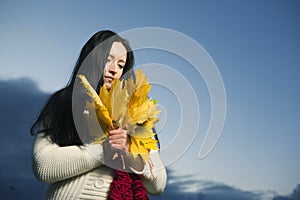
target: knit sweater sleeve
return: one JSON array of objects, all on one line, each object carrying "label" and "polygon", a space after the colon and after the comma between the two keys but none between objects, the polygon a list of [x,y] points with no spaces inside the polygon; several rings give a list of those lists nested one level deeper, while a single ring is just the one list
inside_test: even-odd
[{"label": "knit sweater sleeve", "polygon": [[[144,185],[149,193],[155,195],[160,195],[164,190],[166,186],[167,178],[166,170],[163,164],[158,151],[150,152],[150,156],[151,164],[146,164],[143,173],[141,177],[142,182],[143,180]],[[152,165],[151,167],[149,166]]]},{"label": "knit sweater sleeve", "polygon": [[[35,177],[40,181],[50,183],[59,181],[73,177],[79,175],[88,171],[101,165],[101,159],[97,159],[91,154],[86,146],[75,146],[77,145],[61,147],[57,144],[53,143],[49,136],[44,135],[46,134],[41,133],[36,136],[33,146],[32,155],[32,166]],[[99,145],[99,158],[103,158],[103,152],[102,147],[103,146]]]}]

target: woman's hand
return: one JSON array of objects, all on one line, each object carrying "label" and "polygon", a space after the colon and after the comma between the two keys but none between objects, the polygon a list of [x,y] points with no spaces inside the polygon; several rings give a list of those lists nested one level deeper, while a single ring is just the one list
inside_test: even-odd
[{"label": "woman's hand", "polygon": [[119,128],[110,131],[110,135],[107,144],[105,141],[104,146],[104,155],[105,153],[107,159],[105,164],[116,169],[121,170],[126,170],[132,171],[132,169],[139,172],[143,171],[144,167],[144,162],[140,156],[138,158],[134,158],[132,154],[130,153],[129,152],[129,136],[127,133],[127,131],[121,128]]},{"label": "woman's hand", "polygon": [[119,128],[110,131],[109,142],[113,148],[121,150],[128,152],[129,150],[129,136],[127,135],[127,131],[123,129]]}]

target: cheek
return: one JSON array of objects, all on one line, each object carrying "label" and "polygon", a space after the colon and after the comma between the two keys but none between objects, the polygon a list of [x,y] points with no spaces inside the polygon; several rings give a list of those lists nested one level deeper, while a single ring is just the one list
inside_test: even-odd
[{"label": "cheek", "polygon": [[106,74],[108,71],[108,66],[109,68],[108,64],[106,64],[103,70],[103,74]]},{"label": "cheek", "polygon": [[118,80],[122,75],[123,73],[123,69],[121,69],[118,71],[118,76],[117,74],[118,78],[117,76]]}]

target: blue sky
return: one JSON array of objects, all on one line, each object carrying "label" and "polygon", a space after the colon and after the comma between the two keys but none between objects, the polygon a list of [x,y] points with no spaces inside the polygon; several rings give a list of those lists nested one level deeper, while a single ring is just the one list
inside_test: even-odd
[{"label": "blue sky", "polygon": [[[147,2],[133,1],[125,3],[118,1],[107,3],[96,1],[61,2],[57,1],[40,2],[36,1],[0,1],[0,79],[3,83],[28,82],[33,81],[31,88],[36,82],[41,94],[46,95],[63,87],[67,82],[80,50],[89,37],[99,30],[110,29],[116,32],[122,32],[133,28],[150,27],[162,27],[180,32],[194,39],[206,50],[218,67],[226,89],[227,107],[226,119],[221,137],[212,152],[203,160],[198,159],[199,149],[209,124],[210,114],[210,97],[203,78],[183,59],[168,52],[149,50],[136,51],[136,67],[150,63],[159,63],[175,69],[189,81],[197,97],[201,115],[199,128],[195,140],[181,158],[169,166],[176,178],[193,176],[197,181],[211,181],[224,184],[247,191],[272,191],[285,195],[290,194],[300,181],[300,161],[299,156],[300,126],[299,107],[300,97],[300,24],[299,1],[236,1],[228,1],[194,1],[175,3],[171,1],[152,1]],[[162,146],[166,145],[174,138],[180,122],[180,102],[168,89],[153,85],[152,94],[166,110],[165,125],[160,134]],[[193,184],[189,187],[196,191],[202,188],[201,184]],[[38,110],[38,106],[30,118],[34,118]],[[179,83],[173,87],[181,87]],[[23,134],[29,134],[27,129]]]}]

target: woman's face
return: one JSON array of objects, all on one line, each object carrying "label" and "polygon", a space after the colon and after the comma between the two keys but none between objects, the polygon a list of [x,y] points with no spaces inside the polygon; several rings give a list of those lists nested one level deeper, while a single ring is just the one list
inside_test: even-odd
[{"label": "woman's face", "polygon": [[111,87],[114,80],[114,79],[118,79],[122,76],[124,65],[125,67],[127,57],[127,53],[126,49],[122,43],[118,42],[114,42],[112,45],[104,70],[103,76],[104,82],[104,84],[109,91]]}]

